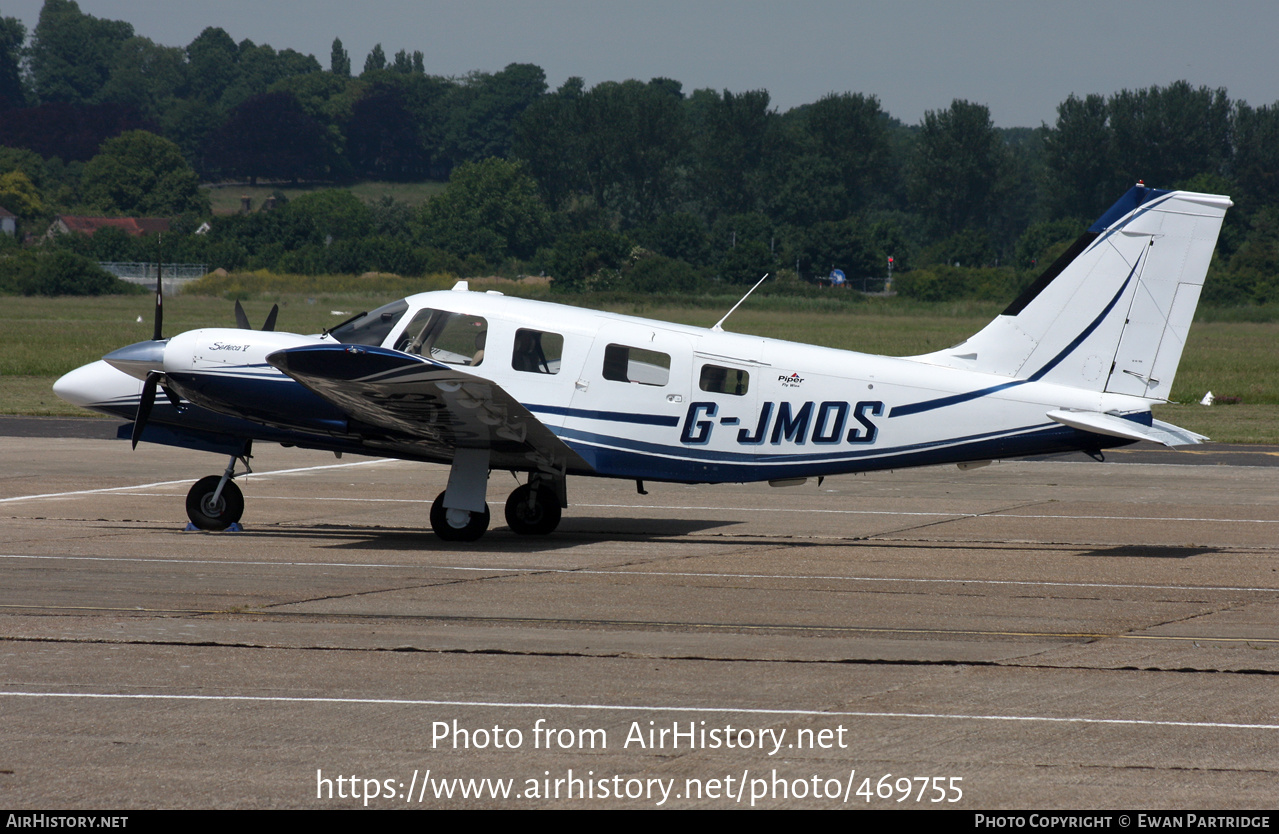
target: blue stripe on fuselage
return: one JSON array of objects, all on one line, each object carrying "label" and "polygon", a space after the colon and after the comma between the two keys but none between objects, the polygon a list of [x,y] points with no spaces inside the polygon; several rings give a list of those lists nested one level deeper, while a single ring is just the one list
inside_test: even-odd
[{"label": "blue stripe on fuselage", "polygon": [[[797,477],[809,477],[1039,454],[1049,454],[1126,445],[1133,441],[1089,434],[1057,424],[1025,428],[1015,433],[994,433],[882,450],[879,454],[851,453],[835,460],[827,456],[761,455],[755,461],[738,461],[727,456],[690,459],[691,450],[637,443],[616,438],[600,438],[596,441],[571,438],[561,429],[556,430],[574,450],[602,476],[688,483],[750,482]],[[656,453],[650,448],[609,448],[595,442],[607,442],[609,446],[656,447],[667,454]]]},{"label": "blue stripe on fuselage", "polygon": [[621,412],[603,411],[557,406],[534,404],[525,406],[530,412],[549,414],[579,418],[647,425],[668,426],[672,427],[679,426],[680,417]]}]

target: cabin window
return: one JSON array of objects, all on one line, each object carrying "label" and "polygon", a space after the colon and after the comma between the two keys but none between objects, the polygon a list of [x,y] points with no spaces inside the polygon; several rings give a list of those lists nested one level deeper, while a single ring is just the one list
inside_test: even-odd
[{"label": "cabin window", "polygon": [[557,374],[560,369],[564,340],[562,335],[554,333],[521,328],[516,331],[512,357],[513,370],[531,373]]},{"label": "cabin window", "polygon": [[712,393],[719,393],[740,396],[747,394],[749,383],[749,373],[743,370],[724,367],[710,364],[705,364],[702,368],[699,380],[699,386],[701,390]]},{"label": "cabin window", "polygon": [[397,345],[397,349],[409,353],[418,354],[438,361],[456,365],[477,366],[482,363],[487,336],[487,322],[484,318],[467,314],[427,309],[423,309],[417,313],[402,334]]},{"label": "cabin window", "polygon": [[378,308],[371,312],[361,313],[340,324],[328,333],[340,343],[380,346],[408,309],[408,303],[402,299]]},{"label": "cabin window", "polygon": [[611,344],[605,350],[603,366],[603,377],[609,380],[655,386],[664,386],[669,382],[670,357],[666,354],[640,348]]}]

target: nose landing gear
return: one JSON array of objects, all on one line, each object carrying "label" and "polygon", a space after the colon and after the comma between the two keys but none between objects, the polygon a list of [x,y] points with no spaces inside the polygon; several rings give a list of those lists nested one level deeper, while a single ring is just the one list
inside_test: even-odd
[{"label": "nose landing gear", "polygon": [[197,481],[189,491],[186,500],[186,508],[189,519],[196,528],[209,531],[221,531],[240,521],[244,510],[244,500],[242,492],[233,481],[236,460],[244,461],[246,475],[250,470],[246,457],[232,456],[224,474],[207,476]]}]

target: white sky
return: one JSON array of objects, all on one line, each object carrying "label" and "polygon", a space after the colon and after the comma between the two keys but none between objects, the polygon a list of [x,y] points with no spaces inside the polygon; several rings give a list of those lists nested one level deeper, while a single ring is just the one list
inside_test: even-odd
[{"label": "white sky", "polygon": [[[591,85],[602,81],[665,76],[681,81],[685,89],[769,90],[774,105],[783,111],[836,91],[875,94],[887,112],[910,125],[959,97],[988,105],[997,126],[1034,126],[1055,121],[1055,106],[1069,94],[1108,93],[1187,79],[1193,86],[1226,87],[1231,97],[1257,105],[1279,102],[1279,3],[1274,0],[1123,0],[1064,2],[945,0],[786,0],[363,0],[359,2],[280,0],[79,0],[86,14],[131,22],[136,32],[166,46],[185,46],[207,26],[220,26],[233,37],[311,53],[327,68],[332,38],[340,36],[358,73],[369,50],[380,41],[388,56],[400,49],[423,51],[428,74],[461,75],[472,70],[495,71],[512,62],[536,63],[546,71],[552,89],[575,74]],[[0,16],[18,17],[34,28],[42,0],[0,0]]]}]

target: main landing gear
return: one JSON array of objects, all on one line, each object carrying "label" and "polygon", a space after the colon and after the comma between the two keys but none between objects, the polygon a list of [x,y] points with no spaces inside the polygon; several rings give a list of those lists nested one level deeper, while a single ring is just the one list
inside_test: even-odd
[{"label": "main landing gear", "polygon": [[469,542],[478,540],[486,531],[490,522],[490,513],[486,505],[482,513],[458,508],[449,509],[445,507],[446,491],[439,494],[433,503],[430,512],[430,519],[433,530],[443,541],[456,541]]},{"label": "main landing gear", "polygon": [[522,485],[513,491],[506,502],[505,517],[510,529],[515,533],[521,535],[546,535],[554,531],[561,519],[562,508],[555,490],[549,485],[533,480],[528,484]]},{"label": "main landing gear", "polygon": [[[437,496],[431,507],[430,519],[433,530],[444,541],[477,541],[488,529],[491,517],[486,500],[488,450],[458,450],[450,474],[448,488]],[[546,535],[555,530],[561,519],[562,509],[566,504],[565,482],[562,475],[534,472],[527,483],[516,488],[509,497],[505,506],[505,517],[511,531],[519,535]]]},{"label": "main landing gear", "polygon": [[223,474],[204,477],[195,483],[188,493],[186,501],[186,510],[191,523],[200,530],[221,531],[240,521],[244,510],[244,500],[242,492],[231,479],[235,477],[234,468],[237,460],[244,462],[246,475],[250,470],[246,457],[233,456]]}]

